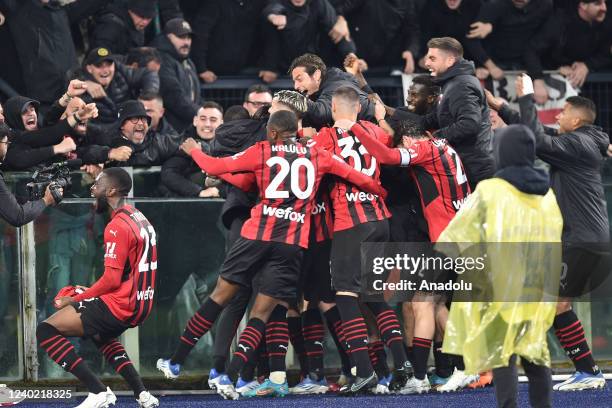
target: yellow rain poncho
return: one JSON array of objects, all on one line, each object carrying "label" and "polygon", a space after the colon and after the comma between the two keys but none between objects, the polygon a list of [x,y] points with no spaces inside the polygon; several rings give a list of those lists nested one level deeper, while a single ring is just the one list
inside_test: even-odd
[{"label": "yellow rain poncho", "polygon": [[562,218],[553,191],[549,190],[545,196],[525,194],[500,177],[481,182],[439,238],[437,248],[444,252],[445,243],[456,243],[461,257],[469,256],[476,247],[480,254],[485,250],[489,268],[488,272],[469,276],[475,287],[481,287],[487,293],[486,297],[479,296],[478,302],[454,302],[451,306],[443,344],[443,352],[463,356],[467,373],[473,374],[498,367],[507,366],[511,355],[516,354],[536,364],[550,366],[550,356],[546,340],[546,332],[552,325],[555,314],[556,293],[550,293],[550,287],[557,291],[561,266],[561,246]]}]

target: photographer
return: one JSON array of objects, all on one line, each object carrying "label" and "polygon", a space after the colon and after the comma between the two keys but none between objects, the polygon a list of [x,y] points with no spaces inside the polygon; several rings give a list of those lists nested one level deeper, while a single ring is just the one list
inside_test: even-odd
[{"label": "photographer", "polygon": [[[47,186],[43,199],[30,202],[20,205],[5,183],[2,175],[0,172],[0,217],[14,227],[19,227],[28,223],[41,214],[45,207],[54,205],[60,200],[63,195],[63,188],[56,189],[56,194],[60,197],[57,201],[54,199],[50,189],[51,185]],[[9,143],[8,136],[11,130],[4,124],[0,124],[0,161],[4,161]]]}]

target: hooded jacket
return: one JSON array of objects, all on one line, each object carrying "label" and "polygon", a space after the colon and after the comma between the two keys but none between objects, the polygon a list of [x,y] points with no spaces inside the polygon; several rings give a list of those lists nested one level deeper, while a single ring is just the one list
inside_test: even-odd
[{"label": "hooded jacket", "polygon": [[591,125],[582,126],[574,131],[556,136],[548,135],[537,116],[533,95],[529,94],[519,98],[521,121],[535,133],[536,141],[536,155],[550,165],[551,186],[556,196],[564,220],[562,242],[571,244],[592,243],[609,243],[609,225],[607,207],[602,183],[601,168],[610,141],[609,136],[598,127]]},{"label": "hooded jacket", "polygon": [[332,117],[331,103],[333,94],[336,89],[346,86],[354,88],[358,92],[361,106],[361,109],[358,116],[358,120],[363,120],[374,121],[375,117],[374,112],[374,105],[369,101],[367,93],[360,89],[356,79],[352,75],[342,71],[337,68],[333,67],[327,69],[327,72],[320,85],[320,90],[309,98],[308,102],[308,109],[303,120],[303,127],[313,127],[317,129],[333,125],[334,121]]},{"label": "hooded jacket", "polygon": [[90,49],[98,47],[103,47],[107,48],[116,54],[125,55],[129,49],[144,46],[145,42],[145,32],[136,29],[128,12],[127,4],[111,4],[106,11],[96,17],[90,30]]},{"label": "hooded jacket", "polygon": [[484,92],[480,83],[476,76],[473,62],[461,59],[441,75],[434,78],[434,82],[441,87],[442,91],[436,109],[432,112],[422,117],[406,112],[410,117],[420,122],[425,129],[438,129],[435,133],[436,137],[446,139],[452,148],[454,148],[461,158],[465,168],[470,185],[473,189],[478,182],[494,175],[495,165],[490,146],[491,138],[491,126],[489,116],[489,111]]},{"label": "hooded jacket", "polygon": [[170,123],[177,131],[182,132],[191,123],[199,108],[201,102],[200,83],[194,63],[188,58],[180,56],[173,45],[163,33],[157,37],[150,45],[160,50],[162,62],[159,73],[160,83],[160,92],[166,107],[166,117]]}]

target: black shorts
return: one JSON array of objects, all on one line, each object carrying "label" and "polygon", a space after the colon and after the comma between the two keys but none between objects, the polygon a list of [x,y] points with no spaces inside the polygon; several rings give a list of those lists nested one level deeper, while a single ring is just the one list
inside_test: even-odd
[{"label": "black shorts", "polygon": [[[362,256],[361,245],[362,242],[387,242],[389,238],[389,225],[387,220],[367,222],[346,230],[335,232],[332,242],[331,257],[331,275],[333,288],[337,291],[343,291],[357,293],[362,293],[361,277],[362,273],[361,268],[361,260]],[[384,255],[368,254],[368,260],[372,257]]]},{"label": "black shorts", "polygon": [[304,254],[304,259],[302,267],[302,279],[303,283],[304,299],[310,302],[315,301],[321,301],[327,303],[333,303],[335,300],[335,292],[332,287],[330,268],[330,257],[332,244],[332,240],[326,240],[324,241],[312,243],[309,248]]},{"label": "black shorts", "polygon": [[602,283],[608,279],[609,272],[610,256],[609,251],[603,245],[598,248],[591,249],[583,246],[564,245],[562,254],[563,264],[560,279],[559,297],[575,298],[590,293],[599,287]]},{"label": "black shorts", "polygon": [[297,287],[300,274],[303,252],[303,247],[282,243],[246,239],[239,236],[227,255],[221,269],[220,276],[226,281],[250,288],[257,274],[258,292],[279,300],[292,301],[297,295]]},{"label": "black shorts", "polygon": [[121,321],[114,316],[102,299],[98,298],[76,302],[70,303],[80,315],[84,331],[84,338],[92,338],[97,341],[102,340],[102,341],[117,338],[131,326]]}]

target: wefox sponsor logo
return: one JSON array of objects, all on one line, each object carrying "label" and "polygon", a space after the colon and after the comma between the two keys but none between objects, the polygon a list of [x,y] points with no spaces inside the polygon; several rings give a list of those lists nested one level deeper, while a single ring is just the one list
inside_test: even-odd
[{"label": "wefox sponsor logo", "polygon": [[289,145],[273,145],[272,144],[271,149],[273,152],[277,152],[281,151],[287,153],[306,154],[308,150],[304,147],[300,145],[291,144]]},{"label": "wefox sponsor logo", "polygon": [[349,202],[366,201],[373,201],[377,199],[378,197],[379,196],[361,191],[360,192],[344,193],[346,194],[346,198]]},{"label": "wefox sponsor logo", "polygon": [[264,215],[271,216],[281,219],[287,219],[294,222],[305,223],[305,214],[301,214],[294,211],[292,207],[286,208],[282,208],[270,207],[264,204],[263,209]]},{"label": "wefox sponsor logo", "polygon": [[458,211],[462,206],[465,202],[469,196],[468,194],[467,196],[457,200],[453,200],[453,207]]},{"label": "wefox sponsor logo", "polygon": [[137,299],[138,301],[143,300],[152,300],[154,296],[154,290],[150,285],[146,290],[137,292]]}]

